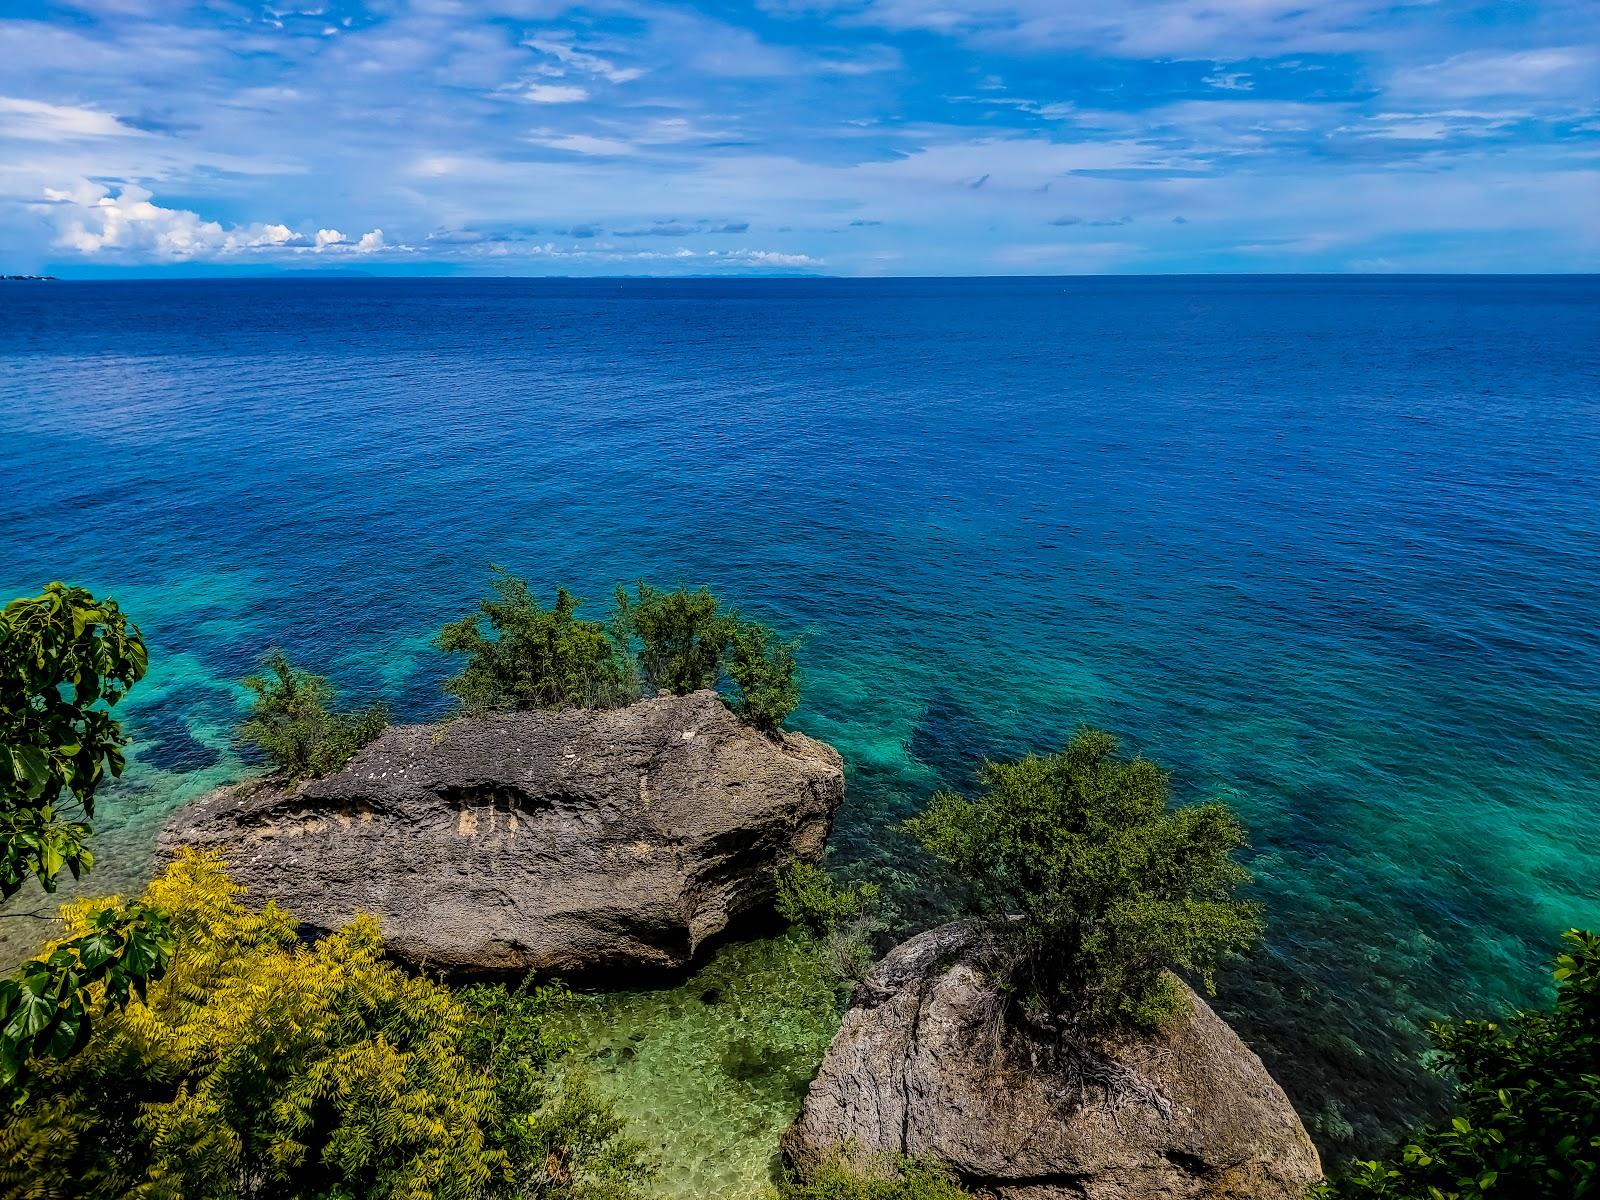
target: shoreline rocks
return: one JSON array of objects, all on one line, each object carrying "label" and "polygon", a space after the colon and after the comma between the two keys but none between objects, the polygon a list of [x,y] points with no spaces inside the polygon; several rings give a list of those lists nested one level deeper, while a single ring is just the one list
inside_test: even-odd
[{"label": "shoreline rocks", "polygon": [[1005,1200],[1298,1200],[1322,1175],[1316,1150],[1287,1098],[1257,1057],[1201,999],[1185,987],[1186,1009],[1155,1034],[1105,1045],[1098,1065],[1119,1083],[1075,1086],[1061,1069],[1007,1044],[996,1050],[996,998],[977,963],[978,926],[962,921],[921,934],[892,951],[864,979],[782,1148],[791,1165],[804,1177],[832,1154],[863,1162],[884,1153],[930,1158],[946,1164],[975,1194]]},{"label": "shoreline rocks", "polygon": [[771,738],[739,723],[713,691],[661,697],[616,710],[508,713],[426,726],[391,727],[335,775],[287,790],[270,777],[209,795],[174,814],[158,838],[158,853],[168,858],[184,845],[220,852],[255,902],[277,899],[313,934],[336,928],[361,910],[379,916],[389,952],[411,964],[463,975],[528,971],[567,975],[681,970],[710,939],[771,902],[774,869],[789,857],[818,862],[844,790],[843,762],[833,747],[793,732]]}]

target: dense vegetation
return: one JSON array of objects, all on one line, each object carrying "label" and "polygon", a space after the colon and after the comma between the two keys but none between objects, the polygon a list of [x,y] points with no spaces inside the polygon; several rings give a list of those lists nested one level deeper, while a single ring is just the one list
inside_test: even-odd
[{"label": "dense vegetation", "polygon": [[582,601],[564,588],[558,589],[553,607],[544,608],[523,579],[495,567],[491,596],[479,602],[477,611],[443,627],[437,642],[444,651],[467,655],[463,670],[444,685],[468,713],[510,710],[617,707],[662,690],[680,695],[730,682],[734,694],[728,702],[745,722],[771,733],[799,703],[794,647],[767,627],[730,611],[706,589],[663,591],[641,581],[632,594],[618,588],[610,621],[588,621],[576,615]]},{"label": "dense vegetation", "polygon": [[821,942],[834,969],[842,979],[858,979],[865,975],[874,960],[874,938],[886,926],[881,914],[883,903],[881,889],[876,883],[844,885],[834,881],[822,867],[799,861],[790,861],[777,872],[776,909],[782,918],[804,929]]},{"label": "dense vegetation", "polygon": [[966,1200],[969,1194],[961,1189],[946,1171],[936,1163],[922,1159],[882,1156],[866,1164],[852,1164],[841,1156],[820,1164],[809,1182],[788,1181],[781,1190],[782,1200]]},{"label": "dense vegetation", "polygon": [[1460,1019],[1434,1027],[1438,1068],[1456,1079],[1454,1115],[1408,1140],[1389,1161],[1368,1161],[1312,1193],[1319,1200],[1463,1200],[1480,1197],[1561,1197],[1576,1200],[1600,1195],[1600,935],[1573,930],[1564,934],[1564,948],[1555,961],[1556,998],[1553,1009],[1522,1011],[1503,1023]]},{"label": "dense vegetation", "polygon": [[[365,917],[309,947],[296,940],[294,918],[274,905],[252,912],[216,861],[191,854],[173,865],[137,900],[69,904],[62,936],[0,984],[0,1097],[13,1113],[0,1138],[0,1200],[139,1196],[180,1200],[422,1200],[630,1200],[647,1189],[654,1169],[616,1112],[568,1068],[568,995],[558,987],[445,989],[385,962],[376,922]],[[1244,830],[1222,804],[1171,808],[1167,776],[1148,760],[1123,758],[1110,734],[1085,729],[1057,754],[985,764],[976,796],[942,793],[907,827],[968,895],[987,932],[994,977],[1024,1020],[1069,1042],[1165,1020],[1179,1001],[1170,971],[1208,985],[1214,965],[1259,937],[1260,912],[1239,897]],[[1436,1067],[1455,1082],[1454,1115],[1416,1134],[1386,1160],[1361,1163],[1312,1191],[1313,1200],[1463,1200],[1529,1196],[1600,1197],[1600,936],[1571,930],[1555,967],[1556,1003],[1497,1022],[1458,1020],[1435,1027]],[[546,609],[521,579],[497,570],[490,599],[440,633],[439,646],[467,660],[446,686],[466,711],[619,706],[649,692],[719,687],[743,721],[772,732],[799,702],[793,646],[702,590],[619,589],[608,621],[580,619],[580,601],[562,588]],[[48,889],[91,868],[90,823],[99,786],[123,771],[126,740],[112,710],[147,671],[144,640],[114,602],[57,583],[0,611],[0,891],[10,897],[31,879]],[[335,772],[385,727],[386,710],[336,711],[332,685],[272,652],[246,684],[254,703],[238,734],[291,781]],[[825,991],[868,970],[883,921],[878,887],[836,883],[819,867],[791,862],[776,880],[779,913],[808,932],[809,982]],[[936,1164],[886,1157],[853,1167],[841,1159],[783,1187],[784,1200],[956,1200],[965,1194]]]},{"label": "dense vegetation", "polygon": [[461,673],[447,681],[445,688],[470,713],[515,709],[604,708],[626,703],[637,697],[637,684],[607,626],[576,617],[580,601],[564,588],[558,589],[554,607],[545,610],[532,594],[526,581],[495,567],[491,596],[479,602],[478,611],[442,628],[437,643],[445,652],[466,654],[467,662]]},{"label": "dense vegetation", "polygon": [[379,702],[355,714],[329,711],[335,693],[329,679],[295,669],[281,651],[271,651],[261,660],[266,672],[243,679],[242,683],[254,696],[250,715],[237,729],[238,740],[257,748],[269,763],[291,783],[339,771],[357,751],[377,737],[388,724],[387,708]]},{"label": "dense vegetation", "polygon": [[1151,1026],[1170,1016],[1180,1000],[1168,971],[1185,971],[1207,984],[1219,958],[1248,948],[1260,934],[1258,908],[1235,897],[1249,876],[1233,855],[1246,844],[1243,830],[1226,805],[1214,803],[1171,809],[1168,778],[1153,762],[1119,757],[1117,739],[1099,730],[1083,730],[1058,754],[984,764],[977,797],[941,793],[908,827],[929,853],[950,867],[984,920],[995,948],[995,974],[1030,1022],[1067,1034],[1091,1034],[1122,1025]]},{"label": "dense vegetation", "polygon": [[[99,1021],[80,1053],[65,1063],[40,1063],[30,1095],[0,1136],[0,1197],[110,1198],[131,1195],[197,1200],[269,1197],[312,1200],[467,1200],[626,1200],[649,1175],[649,1167],[610,1110],[578,1084],[563,1084],[556,1068],[564,1046],[547,1025],[564,994],[553,990],[474,989],[460,996],[383,961],[377,923],[366,916],[310,947],[296,942],[294,918],[274,905],[249,910],[216,860],[189,854],[150,885],[143,902],[167,915],[178,948],[171,969],[146,998]],[[69,906],[69,937],[87,931],[92,905]]]},{"label": "dense vegetation", "polygon": [[[88,590],[52,582],[40,596],[15,599],[0,612],[0,894],[12,897],[30,877],[52,893],[64,868],[76,878],[93,866],[93,855],[88,846],[96,796],[105,778],[123,772],[126,737],[110,711],[147,672],[147,652],[141,635],[112,600],[97,600]],[[105,906],[85,915],[81,931],[0,983],[0,1097],[17,1098],[26,1084],[30,1058],[41,1055],[63,1058],[77,1052],[89,1033],[92,987],[105,1004],[124,1007],[134,993],[162,975],[172,948],[163,914],[145,905]]]},{"label": "dense vegetation", "polygon": [[632,599],[623,587],[616,590],[613,626],[619,645],[634,649],[639,672],[650,692],[665,690],[680,695],[715,686],[723,669],[723,655],[739,622],[708,590],[663,592],[641,580]]}]

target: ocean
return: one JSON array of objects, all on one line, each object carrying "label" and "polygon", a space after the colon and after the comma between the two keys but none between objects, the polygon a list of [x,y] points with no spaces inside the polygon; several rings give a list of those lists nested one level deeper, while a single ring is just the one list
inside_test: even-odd
[{"label": "ocean", "polygon": [[236,682],[270,646],[410,721],[440,716],[447,663],[429,639],[485,591],[490,562],[589,598],[598,613],[619,581],[700,584],[803,640],[804,702],[792,723],[843,751],[850,787],[830,853],[840,873],[887,878],[902,930],[939,918],[941,902],[898,824],[940,787],[968,788],[978,760],[1054,748],[1084,722],[1106,727],[1171,770],[1179,799],[1225,798],[1248,824],[1267,944],[1222,977],[1219,1005],[1285,1084],[1327,1153],[1372,1146],[1437,1103],[1440,1085],[1416,1066],[1428,1020],[1543,1001],[1558,932],[1600,921],[1600,281],[1593,277],[1175,277],[977,280],[270,280],[0,284],[0,596],[23,595],[58,577],[116,597],[148,635],[153,668],[125,705],[133,765],[103,797],[94,888],[134,888],[150,867],[153,830],[178,803],[250,770],[229,739],[243,702]]}]

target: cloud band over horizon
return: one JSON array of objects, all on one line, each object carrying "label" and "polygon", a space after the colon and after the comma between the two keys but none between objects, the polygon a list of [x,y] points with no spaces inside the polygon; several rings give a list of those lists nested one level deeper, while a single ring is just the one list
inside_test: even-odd
[{"label": "cloud band over horizon", "polygon": [[1600,269],[1600,5],[1554,0],[1505,5],[1334,0],[1313,6],[1273,0],[775,0],[717,3],[399,0],[257,8],[157,0],[28,0],[0,22],[0,271],[75,275],[320,269],[507,274],[829,273],[846,275],[1226,271],[1592,271]]}]

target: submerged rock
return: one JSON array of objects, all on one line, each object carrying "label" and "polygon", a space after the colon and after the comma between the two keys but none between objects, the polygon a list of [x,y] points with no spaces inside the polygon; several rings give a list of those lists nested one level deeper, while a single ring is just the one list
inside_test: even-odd
[{"label": "submerged rock", "polygon": [[207,796],[173,815],[158,842],[163,855],[185,845],[219,851],[255,900],[277,899],[313,932],[336,928],[361,911],[378,915],[389,952],[411,963],[457,972],[524,971],[579,973],[684,967],[707,940],[772,899],[774,867],[789,857],[817,862],[844,790],[842,760],[830,746],[793,732],[770,738],[739,723],[713,691],[662,697],[617,710],[513,713],[388,729],[336,775],[288,789],[267,779]]},{"label": "submerged rock", "polygon": [[977,1194],[1008,1200],[1299,1200],[1321,1174],[1317,1153],[1288,1099],[1257,1058],[1203,1000],[1185,987],[1185,1007],[1160,1033],[1103,1046],[1085,1078],[1009,1043],[996,1051],[997,1003],[976,962],[977,926],[963,921],[924,933],[893,950],[863,981],[803,1105],[802,1114],[784,1137],[784,1153],[803,1176],[835,1153],[864,1160],[885,1152],[932,1158],[946,1164]]}]

